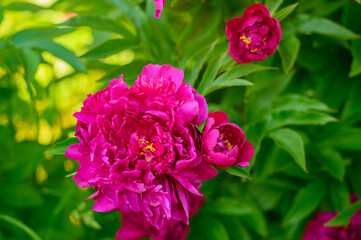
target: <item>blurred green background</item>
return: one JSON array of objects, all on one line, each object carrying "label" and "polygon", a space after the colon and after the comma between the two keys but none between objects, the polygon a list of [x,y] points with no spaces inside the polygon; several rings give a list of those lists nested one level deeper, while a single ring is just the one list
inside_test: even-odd
[{"label": "blurred green background", "polygon": [[[354,192],[361,196],[361,25],[361,6],[357,1],[327,0],[274,0],[256,1],[267,5],[272,15],[281,21],[283,38],[276,53],[262,62],[239,65],[228,56],[228,42],[225,36],[225,22],[233,17],[241,16],[245,8],[255,2],[244,0],[167,0],[160,19],[154,19],[154,0],[32,0],[26,1],[0,0],[0,239],[112,239],[120,225],[118,212],[100,213],[91,211],[93,200],[84,201],[94,190],[78,188],[70,177],[76,170],[77,162],[67,159],[63,154],[70,140],[54,145],[74,135],[76,119],[71,115],[79,110],[86,95],[105,87],[111,79],[123,74],[127,83],[132,84],[146,63],[169,64],[185,71],[185,80],[207,98],[210,110],[224,110],[229,116],[231,121],[240,125],[257,150],[248,168],[234,168],[205,183],[201,189],[206,195],[206,203],[200,212],[192,218],[189,239],[300,239],[306,223],[317,210],[347,211],[360,205],[360,201],[350,206],[349,193]],[[347,226],[349,216],[339,222]]]}]

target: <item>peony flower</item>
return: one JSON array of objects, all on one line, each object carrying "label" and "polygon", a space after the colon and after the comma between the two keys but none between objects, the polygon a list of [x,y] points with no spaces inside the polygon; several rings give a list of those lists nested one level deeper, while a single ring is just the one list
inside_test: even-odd
[{"label": "peony flower", "polygon": [[229,55],[235,60],[240,63],[248,63],[252,61],[263,61],[268,55],[273,55],[282,37],[281,27],[278,21],[270,16],[268,9],[263,4],[253,4],[246,9],[241,17],[235,17],[228,21],[226,25],[226,34],[229,41]]},{"label": "peony flower", "polygon": [[352,240],[357,240],[361,239],[361,209],[360,209],[351,217],[350,222],[348,227],[349,235],[349,239]]},{"label": "peony flower", "polygon": [[[124,205],[118,209],[122,215],[122,227],[117,231],[116,235],[116,239],[123,240],[133,240],[140,239],[148,237],[154,240],[181,240],[185,239],[188,234],[189,230],[189,225],[185,224],[184,221],[180,221],[172,220],[166,221],[161,229],[157,229],[148,222],[143,215],[138,212],[134,212]],[[203,198],[200,198],[192,202],[192,207],[190,211],[191,215],[195,213],[203,202]]]},{"label": "peony flower", "polygon": [[204,128],[202,140],[202,151],[205,161],[211,164],[221,167],[226,167],[238,165],[241,166],[247,166],[254,153],[254,148],[250,142],[245,141],[246,137],[243,131],[236,124],[230,123],[227,114],[221,111],[217,111],[208,114],[208,121]]},{"label": "peony flower", "polygon": [[73,114],[78,120],[76,126],[76,135],[81,143],[70,145],[65,154],[69,158],[79,162],[79,167],[76,174],[73,178],[79,187],[95,187],[96,192],[88,198],[96,199],[93,210],[103,212],[110,211],[125,206],[136,214],[140,215],[153,227],[160,229],[170,221],[182,221],[188,225],[193,201],[197,202],[204,197],[198,190],[201,182],[215,176],[218,172],[202,160],[200,138],[195,126],[203,122],[207,116],[207,105],[205,99],[186,83],[182,83],[184,72],[167,65],[150,65],[144,67],[143,71],[130,89],[121,78],[112,80],[107,88],[87,97],[80,112]]},{"label": "peony flower", "polygon": [[321,211],[317,213],[315,218],[309,221],[306,227],[302,240],[348,240],[348,234],[346,230],[342,227],[329,227],[323,226],[324,224],[334,218],[337,214],[338,213],[323,212]]},{"label": "peony flower", "polygon": [[165,0],[154,0],[154,1],[156,8],[155,16],[156,18],[160,18],[161,13],[163,9],[165,2]]}]

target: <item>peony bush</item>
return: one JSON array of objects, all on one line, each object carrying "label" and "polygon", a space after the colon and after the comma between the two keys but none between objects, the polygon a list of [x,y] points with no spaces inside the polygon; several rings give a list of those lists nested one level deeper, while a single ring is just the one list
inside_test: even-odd
[{"label": "peony bush", "polygon": [[0,193],[0,239],[29,239],[40,240],[63,239],[154,239],[158,240],[207,239],[223,240],[242,239],[325,239],[360,239],[361,219],[360,156],[361,112],[360,103],[361,46],[360,1],[316,0],[266,0],[262,1],[178,0],[97,0],[19,1],[0,1]]}]

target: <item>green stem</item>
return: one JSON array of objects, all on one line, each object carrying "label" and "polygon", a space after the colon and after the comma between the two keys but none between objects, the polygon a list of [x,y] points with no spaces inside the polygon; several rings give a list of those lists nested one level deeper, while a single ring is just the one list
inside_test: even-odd
[{"label": "green stem", "polygon": [[1,214],[0,215],[0,220],[2,220],[11,224],[16,227],[21,229],[25,232],[34,240],[41,240],[41,238],[36,232],[26,225],[18,220],[14,218],[7,215]]}]

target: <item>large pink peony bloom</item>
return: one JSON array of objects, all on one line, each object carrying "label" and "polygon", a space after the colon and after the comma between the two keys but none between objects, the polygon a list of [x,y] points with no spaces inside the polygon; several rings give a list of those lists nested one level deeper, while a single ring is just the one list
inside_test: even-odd
[{"label": "large pink peony bloom", "polygon": [[230,42],[229,45],[229,55],[235,60],[240,63],[248,63],[252,61],[263,61],[268,56],[273,54],[282,37],[281,27],[278,21],[270,16],[268,9],[263,4],[253,4],[246,9],[241,17],[236,17],[228,21],[227,20],[226,33],[227,37]]},{"label": "large pink peony bloom", "polygon": [[237,124],[230,123],[227,114],[221,111],[217,111],[208,114],[208,121],[203,131],[202,146],[203,156],[206,162],[221,167],[226,167],[238,165],[241,166],[247,166],[254,153],[253,145],[249,142],[245,141],[246,137],[244,133]]},{"label": "large pink peony bloom", "polygon": [[90,198],[96,199],[93,210],[102,212],[110,211],[125,205],[131,210],[141,215],[155,228],[161,229],[165,222],[172,220],[181,221],[188,224],[192,201],[204,198],[199,192],[200,182],[215,176],[218,172],[203,160],[200,151],[200,140],[195,125],[202,123],[206,119],[207,107],[206,100],[186,83],[182,83],[184,72],[167,65],[147,65],[132,87],[128,89],[127,84],[121,78],[112,80],[107,88],[87,97],[80,112],[73,114],[78,120],[75,134],[81,143],[71,145],[66,151],[65,155],[69,158],[80,162],[74,179],[79,187],[95,187],[96,191]]}]

